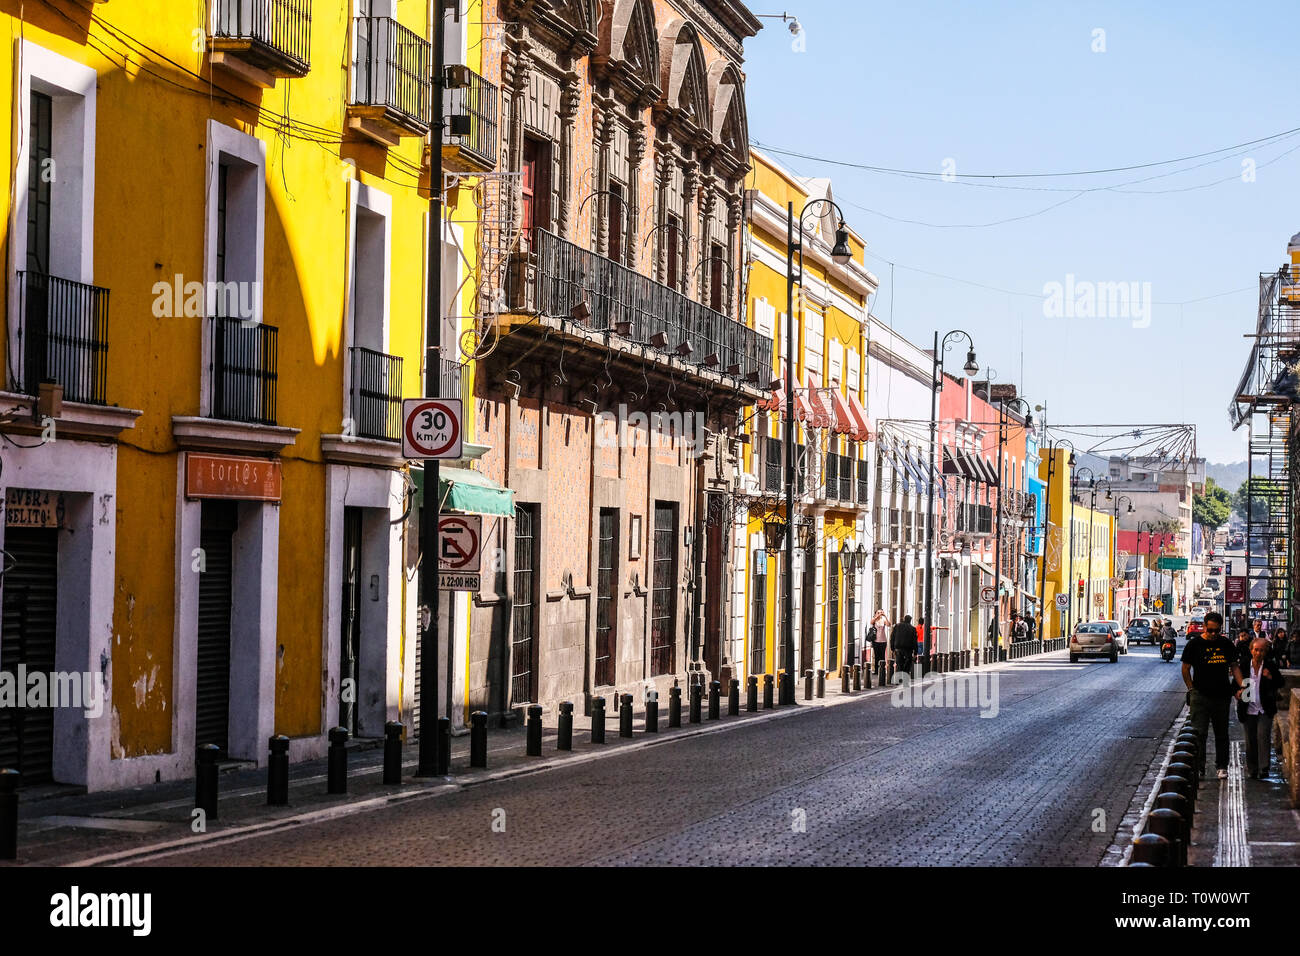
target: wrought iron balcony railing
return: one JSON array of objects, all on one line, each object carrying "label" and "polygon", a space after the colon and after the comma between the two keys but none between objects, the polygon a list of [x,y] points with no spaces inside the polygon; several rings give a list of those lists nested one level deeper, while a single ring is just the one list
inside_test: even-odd
[{"label": "wrought iron balcony railing", "polygon": [[402,358],[362,347],[351,347],[352,360],[350,409],[355,428],[355,434],[361,437],[392,441],[401,440]]},{"label": "wrought iron balcony railing", "polygon": [[214,51],[236,54],[262,70],[277,76],[305,76],[310,68],[311,0],[216,0],[214,23],[210,45]]},{"label": "wrought iron balcony railing", "polygon": [[496,168],[498,149],[498,117],[499,91],[496,86],[467,68],[457,66],[448,71],[449,81],[464,84],[451,86],[446,91],[445,102],[443,140],[444,146],[456,147],[453,156],[444,151],[444,161],[450,166],[467,171],[490,171]]},{"label": "wrought iron balcony railing", "polygon": [[212,418],[268,425],[276,425],[277,365],[277,328],[268,325],[218,317],[213,320],[212,379]]},{"label": "wrought iron balcony railing", "polygon": [[664,352],[678,356],[687,362],[745,379],[765,389],[772,380],[770,338],[646,276],[544,230],[537,230],[534,255],[518,259],[509,277],[511,307],[516,310],[566,318],[580,316],[584,326],[597,331],[612,331],[634,342],[653,345],[658,337]]},{"label": "wrought iron balcony railing", "polygon": [[18,391],[35,396],[42,382],[52,381],[62,385],[64,400],[105,405],[106,363],[109,290],[35,272],[18,272],[21,324],[18,331],[22,361],[21,380],[16,383]]},{"label": "wrought iron balcony railing", "polygon": [[353,64],[353,106],[382,108],[386,119],[413,134],[424,135],[430,129],[432,94],[431,67],[431,43],[388,17],[360,17],[355,19],[356,37]]}]

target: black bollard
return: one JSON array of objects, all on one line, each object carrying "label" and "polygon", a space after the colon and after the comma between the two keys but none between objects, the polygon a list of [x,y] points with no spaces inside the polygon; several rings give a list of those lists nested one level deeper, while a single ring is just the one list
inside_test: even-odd
[{"label": "black bollard", "polygon": [[728,710],[728,716],[738,716],[740,711],[740,694],[739,689],[740,683],[738,679],[732,678],[729,685]]},{"label": "black bollard", "polygon": [[347,758],[346,743],[350,734],[344,727],[335,727],[328,732],[329,746],[327,757],[327,793],[332,795],[343,794],[347,793]]},{"label": "black bollard", "polygon": [[1170,867],[1177,868],[1185,865],[1186,848],[1182,842],[1183,821],[1178,813],[1170,809],[1156,809],[1149,814],[1146,826],[1146,832],[1164,837],[1170,844],[1168,863]]},{"label": "black bollard", "polygon": [[526,756],[542,756],[542,718],[543,708],[539,705],[534,704],[529,706],[527,710],[526,735]]},{"label": "black bollard", "polygon": [[872,666],[864,666],[862,669],[863,685],[863,689],[868,690],[872,689]]},{"label": "black bollard", "polygon": [[605,733],[606,702],[604,697],[592,697],[591,706],[591,743],[596,744],[602,744],[606,742]]},{"label": "black bollard", "polygon": [[690,686],[689,717],[689,723],[696,724],[701,722],[702,704],[702,693],[703,689],[701,684],[697,682],[692,682]]},{"label": "black bollard", "polygon": [[621,698],[620,714],[620,737],[625,738],[633,738],[633,698],[631,694],[623,694]]},{"label": "black bollard", "polygon": [[657,691],[651,690],[647,692],[645,704],[645,732],[650,733],[658,733],[658,696]]},{"label": "black bollard", "polygon": [[851,675],[848,666],[841,667],[841,693],[846,695],[850,693],[850,687]]},{"label": "black bollard", "polygon": [[1195,811],[1195,798],[1196,790],[1189,778],[1177,775],[1166,775],[1159,785],[1160,793],[1173,792],[1181,794],[1188,800],[1190,812],[1194,815]]},{"label": "black bollard", "polygon": [[572,751],[573,711],[573,702],[565,701],[560,703],[559,708],[557,739],[557,750]]},{"label": "black bollard", "polygon": [[435,775],[445,776],[450,774],[451,732],[451,720],[447,717],[439,717],[436,727],[437,741]]},{"label": "black bollard", "polygon": [[402,768],[402,736],[404,728],[400,722],[386,722],[385,727],[383,778],[384,785],[400,785]]},{"label": "black bollard", "polygon": [[708,720],[715,720],[720,719],[720,695],[721,685],[720,681],[715,680],[710,682],[709,689]]},{"label": "black bollard", "polygon": [[812,670],[806,670],[804,674],[804,697],[807,702],[813,699],[813,686],[814,676]]},{"label": "black bollard", "polygon": [[764,674],[763,701],[763,709],[772,709],[774,705],[773,695],[774,685],[774,679],[772,674]]},{"label": "black bollard", "polygon": [[681,687],[676,684],[670,690],[669,713],[669,718],[668,725],[670,729],[681,727]]},{"label": "black bollard", "polygon": [[0,772],[0,860],[13,860],[17,858],[17,817],[18,797],[16,790],[21,778],[20,771],[10,768],[2,768]]},{"label": "black bollard", "polygon": [[758,679],[756,675],[749,675],[747,679],[747,691],[746,712],[757,712],[758,708]]},{"label": "black bollard", "polygon": [[471,714],[470,750],[470,768],[487,768],[487,728],[488,714],[483,711],[476,711]]},{"label": "black bollard", "polygon": [[980,648],[974,648],[973,653],[974,667],[980,667]]},{"label": "black bollard", "polygon": [[826,670],[818,668],[816,676],[816,694],[817,698],[821,699],[825,697],[825,682]]},{"label": "black bollard", "polygon": [[1187,855],[1190,844],[1192,814],[1190,803],[1181,793],[1168,791],[1158,794],[1155,805],[1157,809],[1168,809],[1178,813],[1182,828],[1181,834],[1182,844],[1182,865],[1187,866]]},{"label": "black bollard", "polygon": [[216,763],[220,748],[212,743],[197,747],[196,789],[195,808],[203,810],[208,821],[218,819],[218,769]]},{"label": "black bollard", "polygon": [[862,690],[862,668],[858,665],[852,665],[852,680],[853,690],[856,692]]},{"label": "black bollard", "polygon": [[267,806],[288,806],[289,758],[289,737],[282,735],[269,737],[268,781]]},{"label": "black bollard", "polygon": [[[1179,776],[1187,778],[1191,783],[1193,795],[1199,785],[1199,776],[1193,766],[1181,761],[1172,761],[1166,768],[1165,772],[1167,776]],[[1191,798],[1195,800],[1195,795]]]},{"label": "black bollard", "polygon": [[[1195,751],[1189,748],[1185,745],[1176,744],[1174,752],[1170,759],[1171,765],[1175,763],[1181,763],[1194,768],[1198,766],[1198,762],[1196,756]],[[1199,773],[1193,777],[1194,781],[1199,781]]]},{"label": "black bollard", "polygon": [[886,683],[891,685],[894,683],[895,669],[895,661],[890,659],[885,662],[886,672]]},{"label": "black bollard", "polygon": [[1159,867],[1168,867],[1170,844],[1164,837],[1151,833],[1146,833],[1134,839],[1131,857],[1131,863],[1145,863]]}]

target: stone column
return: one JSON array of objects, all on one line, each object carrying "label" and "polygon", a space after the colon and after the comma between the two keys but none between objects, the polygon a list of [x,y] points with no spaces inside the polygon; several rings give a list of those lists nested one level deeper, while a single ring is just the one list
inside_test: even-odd
[{"label": "stone column", "polygon": [[560,235],[569,238],[569,226],[570,210],[574,188],[576,156],[574,148],[576,119],[581,100],[581,82],[578,73],[571,71],[564,75],[561,86],[559,113],[561,128],[561,166],[563,178],[557,214],[557,229]]},{"label": "stone column", "polygon": [[627,201],[627,236],[625,241],[628,266],[635,269],[638,265],[641,242],[639,225],[640,217],[641,191],[640,187],[641,169],[647,149],[647,138],[644,125],[634,119],[630,126],[629,185]]}]

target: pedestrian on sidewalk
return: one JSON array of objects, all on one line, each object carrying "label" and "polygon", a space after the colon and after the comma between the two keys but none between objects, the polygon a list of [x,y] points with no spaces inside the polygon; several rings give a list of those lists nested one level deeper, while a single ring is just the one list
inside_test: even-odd
[{"label": "pedestrian on sidewalk", "polygon": [[873,657],[873,663],[878,664],[884,663],[890,630],[894,627],[882,608],[875,612],[871,620]]},{"label": "pedestrian on sidewalk", "polygon": [[896,661],[896,667],[895,674],[910,673],[918,644],[917,632],[911,623],[911,615],[905,615],[900,623],[894,627],[890,637],[890,646]]},{"label": "pedestrian on sidewalk", "polygon": [[999,623],[996,616],[990,620],[987,632],[988,642],[988,650],[992,653],[996,654],[1000,638],[999,629]]},{"label": "pedestrian on sidewalk", "polygon": [[1273,720],[1277,710],[1276,693],[1282,682],[1268,655],[1268,642],[1261,638],[1252,642],[1249,660],[1244,669],[1239,668],[1238,679],[1242,685],[1237,692],[1237,715],[1245,730],[1247,771],[1252,778],[1262,779],[1268,775],[1270,764]]},{"label": "pedestrian on sidewalk", "polygon": [[1273,639],[1269,651],[1278,669],[1289,666],[1288,662],[1287,631],[1283,628],[1277,628],[1273,633]]},{"label": "pedestrian on sidewalk", "polygon": [[1013,618],[1014,636],[1014,640],[1018,642],[1029,640],[1029,632],[1025,617],[1017,614]]},{"label": "pedestrian on sidewalk", "polygon": [[1293,667],[1300,667],[1300,630],[1295,630],[1292,634],[1286,645],[1288,666]]},{"label": "pedestrian on sidewalk", "polygon": [[1189,721],[1198,739],[1200,771],[1202,776],[1205,772],[1208,731],[1212,723],[1214,730],[1218,779],[1226,779],[1229,753],[1228,726],[1229,706],[1236,689],[1236,648],[1222,633],[1223,619],[1221,614],[1212,611],[1206,614],[1203,635],[1189,637],[1182,655],[1182,676],[1187,689],[1187,702],[1190,708]]}]

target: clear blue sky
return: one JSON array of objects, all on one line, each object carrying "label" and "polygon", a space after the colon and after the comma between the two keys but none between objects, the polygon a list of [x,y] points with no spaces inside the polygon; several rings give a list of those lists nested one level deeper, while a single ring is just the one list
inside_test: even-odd
[{"label": "clear blue sky", "polygon": [[[1283,264],[1287,241],[1300,227],[1300,139],[1300,132],[1278,142],[1175,165],[1099,176],[998,180],[999,185],[1049,187],[1067,192],[1000,189],[874,173],[774,154],[799,175],[830,176],[850,223],[868,242],[868,265],[882,281],[871,310],[926,348],[935,330],[964,329],[974,337],[980,360],[1035,403],[1048,402],[1049,423],[1195,423],[1201,454],[1216,462],[1245,459],[1245,431],[1231,432],[1225,411],[1247,357],[1256,311],[1258,274]],[[769,6],[754,0],[755,14],[791,12],[804,24],[806,51],[795,52],[786,26],[774,19],[746,47],[750,136],[763,144],[853,163],[941,173],[950,158],[957,174],[1059,172],[1128,166],[1204,153],[1300,127],[1296,95],[1300,63],[1290,42],[1300,11],[1293,3],[1258,3],[1247,9],[1219,3],[898,2],[889,4],[791,0]],[[1155,303],[1185,302],[1239,289],[1230,295],[1182,305],[1154,304],[1148,329],[1122,318],[1049,318],[1044,316],[1044,284],[1075,281],[1148,283]],[[1180,190],[1155,194],[1098,190],[1073,198],[1078,190],[1108,186],[1134,190]],[[1012,295],[925,274],[918,269],[1019,293]],[[1243,158],[1255,161],[1255,182],[1242,182]],[[1092,52],[1097,28],[1104,30],[1105,52]],[[1027,219],[979,228],[951,228],[1022,217]]]}]

